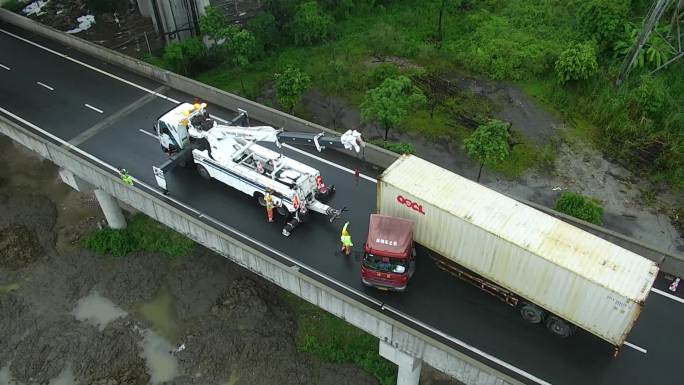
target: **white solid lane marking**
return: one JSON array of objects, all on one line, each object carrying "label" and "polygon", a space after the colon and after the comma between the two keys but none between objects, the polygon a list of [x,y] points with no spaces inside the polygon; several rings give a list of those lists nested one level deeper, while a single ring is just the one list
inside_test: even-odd
[{"label": "white solid lane marking", "polygon": [[83,66],[107,76],[149,93],[177,104],[179,103],[179,101],[156,92],[127,80],[85,63],[53,50],[21,37],[17,35],[0,28],[0,31],[8,35],[44,50]]},{"label": "white solid lane marking", "polygon": [[684,299],[683,299],[671,294],[655,288],[651,288],[651,291],[671,299],[681,303],[684,303]]},{"label": "white solid lane marking", "polygon": [[89,108],[101,114],[103,113],[103,111],[99,109],[88,104],[85,104],[85,107]]},{"label": "white solid lane marking", "polygon": [[138,131],[153,138],[157,139],[159,138],[155,135],[142,129],[139,129]]},{"label": "white solid lane marking", "polygon": [[626,341],[625,340],[624,345],[625,345],[632,348],[645,354],[647,353],[647,350],[638,346],[633,344]]},{"label": "white solid lane marking", "polygon": [[[120,81],[174,103],[181,103],[174,99],[158,93],[154,91],[141,86],[95,67],[48,48],[4,30],[0,28],[0,32],[4,33],[11,36],[61,57],[86,67],[107,76]],[[289,148],[319,161],[347,172],[354,174],[354,170],[349,169],[304,151],[285,145]],[[359,176],[374,183],[378,183],[375,179],[362,174]],[[225,123],[225,120],[212,115],[212,118],[221,121]]]},{"label": "white solid lane marking", "polygon": [[2,68],[9,71],[10,69],[11,71],[10,67],[8,67],[4,65],[0,64],[0,68]]},{"label": "white solid lane marking", "polygon": [[48,86],[48,85],[41,82],[35,82],[39,85],[49,90],[54,91],[54,88],[50,86]]}]

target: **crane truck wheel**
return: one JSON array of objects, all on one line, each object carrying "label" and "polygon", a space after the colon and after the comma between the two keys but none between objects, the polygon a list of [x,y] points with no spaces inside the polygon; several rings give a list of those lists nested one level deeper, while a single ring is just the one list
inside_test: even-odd
[{"label": "crane truck wheel", "polygon": [[197,166],[197,170],[199,174],[203,179],[210,180],[211,178],[210,174],[209,173],[204,166],[203,166],[199,164]]},{"label": "crane truck wheel", "polygon": [[553,334],[561,338],[566,338],[572,335],[576,329],[575,327],[559,317],[552,315],[547,318],[546,325],[547,329]]},{"label": "crane truck wheel", "polygon": [[528,303],[524,302],[520,307],[519,311],[521,316],[526,322],[534,324],[541,323],[545,319],[546,315],[545,311],[533,304]]},{"label": "crane truck wheel", "polygon": [[265,207],[266,207],[266,203],[264,195],[261,194],[257,192],[257,193],[254,194],[254,196],[260,206]]},{"label": "crane truck wheel", "polygon": [[283,206],[279,206],[278,208],[277,206],[277,212],[281,215],[285,217],[289,216],[290,214],[290,213],[287,209],[287,208]]}]

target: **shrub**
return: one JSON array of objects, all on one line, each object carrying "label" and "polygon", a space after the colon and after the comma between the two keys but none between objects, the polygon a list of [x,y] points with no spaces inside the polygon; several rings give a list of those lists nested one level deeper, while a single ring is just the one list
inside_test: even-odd
[{"label": "shrub", "polygon": [[128,0],[87,0],[87,4],[90,9],[96,13],[111,13],[115,11],[119,11],[123,10],[127,8],[129,4]]},{"label": "shrub", "polygon": [[667,100],[667,90],[663,84],[650,76],[645,76],[641,78],[641,83],[633,92],[633,98],[639,105],[642,115],[648,115],[655,116],[661,112]]},{"label": "shrub", "polygon": [[384,23],[377,23],[369,32],[366,41],[367,46],[372,56],[381,57],[391,55],[396,55],[400,56],[403,54],[406,47],[406,43],[402,35],[392,26]]},{"label": "shrub", "polygon": [[281,106],[291,113],[300,100],[303,93],[309,89],[311,83],[310,78],[307,74],[292,66],[288,66],[283,72],[275,74],[276,95]]},{"label": "shrub", "polygon": [[199,38],[195,37],[179,42],[172,42],[166,45],[163,59],[167,66],[176,72],[182,75],[187,75],[193,72],[199,67],[201,59],[205,56],[206,50],[204,44]]},{"label": "shrub", "polygon": [[631,0],[581,0],[578,12],[580,21],[587,33],[598,41],[601,46],[605,47],[609,47],[613,45],[628,19],[631,4]]},{"label": "shrub", "polygon": [[477,179],[478,183],[480,180],[481,172],[485,164],[491,164],[504,161],[510,156],[510,146],[509,142],[510,136],[510,123],[497,120],[492,120],[487,123],[481,125],[467,138],[464,141],[466,152],[479,163],[479,169]]},{"label": "shrub", "polygon": [[258,49],[263,52],[269,49],[276,47],[278,44],[278,36],[279,38],[275,17],[270,12],[261,12],[248,22],[246,29],[252,33],[256,40]]},{"label": "shrub", "polygon": [[411,143],[405,142],[396,142],[380,140],[372,140],[371,143],[387,150],[394,152],[398,154],[415,154],[416,152],[415,146]]},{"label": "shrub", "polygon": [[194,241],[169,229],[148,217],[141,214],[133,216],[130,220],[127,228],[121,230],[105,229],[96,231],[89,235],[85,241],[86,247],[99,253],[120,257],[135,252],[160,252],[172,257],[176,257],[188,254],[194,246]]},{"label": "shrub", "polygon": [[555,64],[555,68],[559,81],[563,84],[571,80],[585,80],[597,72],[598,66],[595,49],[591,43],[577,44],[567,49],[561,53]]},{"label": "shrub", "polygon": [[598,225],[602,225],[603,217],[603,208],[600,202],[596,199],[571,192],[564,192],[558,199],[555,204],[555,210],[585,221]]},{"label": "shrub", "polygon": [[313,45],[325,41],[329,34],[333,23],[332,18],[328,15],[324,14],[318,5],[314,0],[300,5],[290,26],[292,32],[294,37],[295,44],[300,45]]},{"label": "shrub", "polygon": [[6,9],[9,11],[17,13],[23,9],[25,5],[17,0],[10,0],[2,4],[2,8]]}]

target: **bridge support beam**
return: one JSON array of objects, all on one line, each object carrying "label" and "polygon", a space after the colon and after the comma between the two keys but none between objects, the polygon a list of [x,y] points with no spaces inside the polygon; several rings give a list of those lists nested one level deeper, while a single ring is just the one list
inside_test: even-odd
[{"label": "bridge support beam", "polygon": [[111,229],[122,229],[126,227],[126,221],[121,208],[115,198],[105,191],[100,189],[95,189],[94,192],[107,221]]},{"label": "bridge support beam", "polygon": [[387,343],[381,340],[379,350],[380,355],[398,366],[397,385],[418,385],[419,383],[422,364],[422,360],[416,358],[401,351]]}]

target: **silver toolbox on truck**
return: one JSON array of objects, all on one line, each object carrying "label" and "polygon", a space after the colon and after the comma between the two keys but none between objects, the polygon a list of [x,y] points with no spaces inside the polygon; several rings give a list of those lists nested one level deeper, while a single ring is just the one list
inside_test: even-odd
[{"label": "silver toolbox on truck", "polygon": [[533,303],[617,346],[621,345],[638,317],[658,272],[658,266],[651,261],[539,211],[415,156],[402,156],[383,173],[378,183],[377,202],[379,213],[412,220],[415,224],[415,241],[458,264],[511,291]]}]

